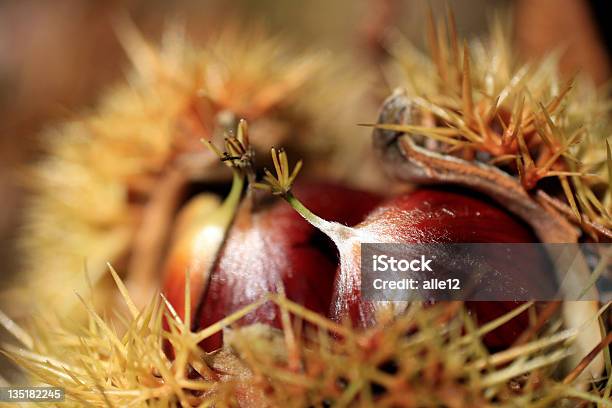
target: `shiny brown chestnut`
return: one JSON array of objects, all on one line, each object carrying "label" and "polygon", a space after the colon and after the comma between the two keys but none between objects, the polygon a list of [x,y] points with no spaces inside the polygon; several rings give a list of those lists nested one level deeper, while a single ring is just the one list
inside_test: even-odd
[{"label": "shiny brown chestnut", "polygon": [[[203,194],[192,199],[178,216],[172,244],[164,268],[163,292],[182,320],[188,317],[193,328],[206,327],[241,308],[260,300],[265,294],[283,292],[290,299],[322,314],[326,313],[329,307],[337,261],[333,245],[322,233],[309,224],[285,203],[249,189],[243,199],[244,180],[254,178],[252,154],[249,145],[246,121],[240,121],[236,137],[228,136],[225,142],[226,151],[222,152],[209,143],[210,148],[233,170],[233,183],[229,194],[223,203],[209,195]],[[309,183],[296,187],[307,204],[332,220],[349,225],[357,224],[381,199],[376,195],[326,183]],[[277,327],[281,326],[278,309],[271,304],[266,304],[242,319],[239,324],[263,323]],[[203,345],[208,351],[221,347],[221,333],[206,339]]]},{"label": "shiny brown chestnut", "polygon": [[[185,271],[189,268],[192,326],[196,328],[206,327],[242,308],[259,300],[268,293],[284,292],[288,298],[324,315],[329,311],[337,260],[335,249],[327,237],[307,222],[284,201],[267,197],[267,201],[254,204],[252,200],[246,199],[240,204],[232,224],[225,232],[224,241],[217,252],[207,250],[201,240],[214,241],[218,233],[206,222],[198,228],[191,225],[184,233],[166,263],[164,293],[181,318],[185,318]],[[342,224],[353,225],[362,220],[381,200],[376,195],[328,183],[305,183],[295,187],[305,203],[326,217]],[[281,327],[280,315],[277,307],[268,302],[239,321],[240,325],[264,323],[274,327]],[[206,350],[214,350],[222,345],[221,332],[203,341]],[[219,220],[219,211],[214,219]],[[232,201],[231,192],[228,200]]]},{"label": "shiny brown chestnut", "polygon": [[[363,301],[361,294],[361,243],[504,243],[537,242],[536,237],[527,226],[493,204],[472,192],[425,188],[401,195],[380,205],[360,223],[354,227],[328,221],[310,211],[290,190],[297,171],[290,173],[286,153],[273,150],[272,154],[277,174],[266,173],[265,184],[258,185],[284,198],[298,213],[323,232],[335,243],[340,255],[340,266],[335,278],[333,296],[329,317],[338,322],[348,318],[357,326],[366,327],[373,325],[376,320],[377,302]],[[500,285],[533,286],[527,289],[533,294],[539,289],[538,279],[533,279],[548,261],[545,255],[535,250],[532,258],[512,270],[513,276],[504,276]],[[494,332],[486,341],[494,348],[510,345],[527,325],[524,315]],[[500,303],[484,302],[474,302],[469,305],[481,322],[488,321],[505,313],[518,305],[513,302]]]},{"label": "shiny brown chestnut", "polygon": [[[287,298],[323,315],[327,314],[332,297],[334,277],[337,266],[336,252],[328,238],[302,218],[285,201],[274,199],[255,205],[246,198],[239,209],[210,275],[210,279],[195,316],[195,323],[199,327],[207,327],[234,312],[259,300],[268,293],[284,292]],[[296,191],[308,206],[328,218],[344,225],[356,225],[380,202],[380,198],[372,194],[332,184],[318,183],[306,183],[296,186]],[[280,314],[276,305],[268,302],[239,321],[241,325],[262,323],[281,328]],[[204,346],[208,351],[217,348],[222,344],[221,333],[206,339]]]}]

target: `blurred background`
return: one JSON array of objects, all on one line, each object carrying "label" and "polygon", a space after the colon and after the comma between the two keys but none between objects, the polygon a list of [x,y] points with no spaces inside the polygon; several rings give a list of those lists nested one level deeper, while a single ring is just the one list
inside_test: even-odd
[{"label": "blurred background", "polygon": [[[0,2],[0,262],[2,279],[14,271],[17,263],[14,241],[20,224],[20,213],[25,197],[20,169],[37,158],[39,154],[37,135],[41,129],[94,104],[102,88],[122,78],[128,62],[113,30],[113,21],[119,15],[129,15],[148,38],[157,39],[165,24],[177,19],[185,23],[192,39],[204,38],[227,21],[261,21],[273,32],[289,37],[294,43],[316,49],[330,49],[346,53],[359,64],[375,69],[384,62],[385,54],[379,43],[395,27],[417,45],[423,46],[428,4],[442,16],[447,1],[395,0],[313,0],[302,2],[263,0],[182,0],[173,2],[132,0],[124,1],[60,0],[55,1],[7,0]],[[557,48],[563,49],[562,69],[569,74],[579,69],[601,84],[606,83],[610,75],[611,15],[606,5],[609,1],[565,0],[462,0],[448,2],[455,12],[459,33],[468,37],[485,32],[489,18],[497,9],[514,15],[516,48],[527,57],[537,56]],[[365,121],[372,121],[377,113],[374,109]]]}]

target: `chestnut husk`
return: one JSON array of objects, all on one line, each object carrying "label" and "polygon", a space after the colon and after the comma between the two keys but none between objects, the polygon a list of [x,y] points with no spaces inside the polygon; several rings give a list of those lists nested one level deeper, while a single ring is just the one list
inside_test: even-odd
[{"label": "chestnut husk", "polygon": [[[373,133],[373,146],[386,172],[395,179],[415,184],[426,185],[438,184],[463,186],[487,195],[509,211],[527,222],[542,242],[553,243],[576,242],[579,236],[579,230],[570,224],[563,216],[552,209],[546,207],[535,197],[528,194],[517,180],[494,166],[483,163],[464,160],[453,156],[441,154],[417,143],[416,139],[426,140],[425,135],[408,135],[403,132],[374,128]],[[383,103],[378,116],[377,124],[422,124],[423,119],[419,108],[403,89],[397,89]]]},{"label": "chestnut husk", "polygon": [[[412,184],[427,185],[455,185],[470,189],[486,195],[506,209],[520,218],[531,227],[542,243],[577,243],[582,235],[582,231],[576,226],[572,224],[559,208],[565,206],[560,204],[552,205],[552,200],[543,190],[537,190],[531,194],[526,192],[517,179],[493,166],[485,163],[466,160],[434,151],[421,141],[428,140],[425,136],[401,131],[389,130],[375,127],[372,134],[373,146],[386,172],[395,179]],[[599,301],[570,301],[563,303],[562,314],[567,327],[580,329],[580,334],[576,341],[578,352],[568,359],[567,367],[576,366],[582,357],[586,355],[600,343],[602,336],[596,317],[599,307]],[[377,120],[377,124],[418,125],[428,125],[424,119],[418,106],[404,89],[398,88],[382,103]],[[585,297],[589,299],[598,299],[597,289],[589,283],[589,268],[583,257],[575,260],[576,282],[587,288]],[[603,371],[604,361],[602,356],[598,356],[582,374],[582,378],[596,377]]]}]

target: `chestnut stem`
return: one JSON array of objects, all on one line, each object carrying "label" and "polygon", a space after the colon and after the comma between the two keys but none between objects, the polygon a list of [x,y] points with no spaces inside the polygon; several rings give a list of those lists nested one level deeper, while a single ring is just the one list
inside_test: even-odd
[{"label": "chestnut stem", "polygon": [[233,177],[231,189],[228,195],[222,204],[222,210],[227,212],[233,211],[236,207],[241,198],[244,185],[244,175],[240,171],[233,169]]},{"label": "chestnut stem", "polygon": [[357,235],[354,229],[336,222],[330,222],[316,215],[306,207],[289,191],[283,195],[284,198],[291,206],[295,210],[307,221],[312,225],[328,236],[338,246],[343,241]]}]

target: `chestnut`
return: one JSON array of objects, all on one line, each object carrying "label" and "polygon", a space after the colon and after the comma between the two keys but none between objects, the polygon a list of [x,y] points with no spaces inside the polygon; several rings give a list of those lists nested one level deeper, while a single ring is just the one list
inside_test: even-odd
[{"label": "chestnut", "polygon": [[[195,323],[199,327],[207,327],[228,315],[258,300],[267,293],[283,291],[289,299],[323,315],[327,315],[332,296],[337,262],[336,253],[332,243],[319,231],[308,223],[283,201],[272,199],[254,206],[246,199],[240,207],[210,275],[210,279],[195,316]],[[306,183],[296,186],[296,191],[308,206],[327,218],[344,225],[355,225],[381,200],[375,195],[328,183]],[[274,327],[281,327],[280,314],[276,305],[268,302],[239,321],[241,325],[264,323]],[[221,334],[219,333],[204,341],[204,349],[211,350],[221,347]]]},{"label": "chestnut", "polygon": [[[569,130],[563,127],[567,117],[563,114],[553,119],[553,113],[565,99],[572,84],[570,80],[547,105],[540,104],[536,109],[523,109],[525,105],[520,103],[513,109],[499,105],[496,98],[483,98],[478,102],[485,105],[492,103],[499,114],[497,118],[490,116],[483,122],[472,120],[483,116],[473,111],[470,102],[472,98],[469,49],[465,46],[464,53],[463,75],[461,82],[463,109],[456,118],[476,130],[476,135],[486,141],[482,145],[466,143],[467,148],[456,150],[447,144],[459,141],[460,145],[466,141],[464,132],[459,132],[454,140],[430,138],[432,129],[452,132],[457,124],[444,119],[444,109],[421,106],[422,98],[401,88],[396,89],[383,103],[372,135],[374,148],[378,155],[382,166],[394,179],[412,184],[427,185],[459,186],[480,192],[529,225],[541,243],[577,243],[591,240],[609,242],[612,238],[608,211],[603,215],[590,211],[588,215],[580,214],[585,194],[596,203],[598,199],[581,178],[571,177],[579,188],[572,192],[566,171],[574,168],[572,162],[582,162],[582,157],[567,158],[563,151],[572,143],[547,143],[543,140],[553,140]],[[597,317],[600,306],[598,301],[581,301],[564,301],[560,306],[560,313],[567,328],[580,330],[575,347],[579,351],[568,359],[568,366],[575,366],[603,340]],[[590,271],[583,256],[579,255],[574,262],[575,288],[586,288],[590,299],[598,298],[597,289],[590,283]],[[612,162],[609,144],[593,144],[586,142],[575,152],[596,152],[603,161],[607,157],[608,169],[612,169]],[[583,374],[583,380],[600,375],[604,366],[603,356],[598,356]],[[517,155],[514,165],[497,161],[499,157]],[[552,175],[558,179],[555,183],[533,182]],[[577,138],[568,134],[560,138]],[[516,137],[515,143],[506,143]],[[524,122],[519,118],[532,118]],[[605,139],[591,138],[592,141]],[[501,146],[501,151],[494,151]]]},{"label": "chestnut", "polygon": [[[252,176],[251,162],[246,123],[241,121],[237,137],[226,138],[226,153],[216,152],[233,170],[234,176],[231,190],[224,203],[211,210],[210,198],[197,197],[182,211],[172,247],[165,263],[163,292],[182,320],[188,315],[193,328],[207,327],[228,315],[260,299],[268,293],[283,291],[288,298],[324,315],[328,312],[332,296],[334,278],[337,265],[337,255],[332,242],[321,232],[311,225],[282,200],[275,199],[250,189],[242,200],[244,179]],[[310,182],[295,187],[306,204],[327,218],[343,225],[354,225],[361,221],[382,199],[377,195],[332,184]],[[269,303],[262,306],[239,321],[241,325],[264,323],[274,327],[281,327],[280,315],[276,306]],[[209,351],[221,347],[222,339],[219,333],[203,341],[202,346]],[[190,314],[185,309],[187,271],[189,275]]]},{"label": "chestnut", "polygon": [[[389,200],[379,206],[354,228],[323,219],[309,210],[293,193],[291,184],[296,174],[295,169],[290,175],[286,153],[272,149],[277,176],[267,172],[265,179],[266,183],[258,185],[286,199],[303,217],[330,237],[337,247],[340,255],[340,267],[336,275],[329,317],[338,322],[348,318],[357,326],[366,327],[374,325],[376,317],[376,302],[363,301],[361,294],[361,243],[504,243],[537,242],[537,238],[526,225],[484,198],[470,191],[435,188],[422,188]],[[539,271],[549,269],[544,267],[548,261],[545,255],[535,250],[528,262],[517,260],[521,264],[509,271],[513,276],[504,277],[501,285],[529,286],[530,293],[535,293],[540,289],[539,279],[547,279],[555,277],[538,276]],[[499,328],[487,339],[490,346],[494,348],[510,345],[526,326],[526,315]],[[473,302],[468,305],[481,322],[490,320],[517,307],[517,302]]]}]

